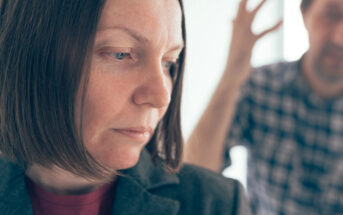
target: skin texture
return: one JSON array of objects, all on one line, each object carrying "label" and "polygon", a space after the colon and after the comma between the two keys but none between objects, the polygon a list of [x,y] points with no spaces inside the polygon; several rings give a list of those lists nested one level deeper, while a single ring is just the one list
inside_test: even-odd
[{"label": "skin texture", "polygon": [[315,0],[307,11],[303,11],[304,22],[309,34],[309,39],[310,47],[304,58],[303,70],[311,86],[318,95],[325,98],[331,98],[340,96],[343,90],[343,2],[340,0]]},{"label": "skin texture", "polygon": [[[76,104],[76,116],[82,116],[82,121],[78,117],[76,121],[78,126],[82,126],[83,137],[86,148],[95,159],[104,166],[115,171],[132,167],[137,163],[141,152],[151,137],[158,123],[165,113],[170,102],[172,87],[172,78],[169,72],[170,65],[176,62],[183,47],[183,43],[181,23],[182,19],[181,9],[178,0],[165,0],[161,1],[145,0],[107,0],[102,12],[96,35],[92,59],[90,65],[90,74],[81,114],[81,86]],[[35,182],[56,193],[63,193],[68,194],[89,192],[102,185],[105,181],[90,181],[57,168],[45,169],[34,164],[26,173]]]},{"label": "skin texture", "polygon": [[[109,0],[106,4],[98,27],[93,58],[91,66],[90,80],[84,105],[83,122],[84,139],[87,150],[103,165],[116,170],[125,169],[133,166],[137,163],[141,151],[152,135],[154,130],[166,111],[170,101],[172,86],[172,79],[169,72],[170,62],[176,62],[182,47],[181,11],[178,1],[174,0],[156,1],[147,0],[143,1],[139,0]],[[129,133],[134,130],[143,130],[139,132],[131,132],[133,136],[138,135],[137,138],[122,133],[122,131]]]}]

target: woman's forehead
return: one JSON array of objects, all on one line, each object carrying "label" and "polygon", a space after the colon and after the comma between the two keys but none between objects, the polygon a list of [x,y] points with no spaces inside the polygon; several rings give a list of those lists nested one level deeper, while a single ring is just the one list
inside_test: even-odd
[{"label": "woman's forehead", "polygon": [[149,40],[156,41],[166,39],[175,43],[181,43],[178,41],[182,40],[182,29],[181,25],[182,21],[182,12],[178,0],[107,0],[103,9],[98,27],[98,32],[113,28],[117,28],[119,26],[126,28]]}]

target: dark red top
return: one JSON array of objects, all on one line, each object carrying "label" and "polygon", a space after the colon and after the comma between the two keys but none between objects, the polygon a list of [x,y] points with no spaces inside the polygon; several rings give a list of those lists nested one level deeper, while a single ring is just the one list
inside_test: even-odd
[{"label": "dark red top", "polygon": [[28,178],[26,180],[30,196],[33,209],[35,215],[102,215],[110,215],[112,210],[114,198],[115,183],[107,184],[96,190],[90,193],[81,195],[67,195],[55,194],[48,191],[36,184]]}]

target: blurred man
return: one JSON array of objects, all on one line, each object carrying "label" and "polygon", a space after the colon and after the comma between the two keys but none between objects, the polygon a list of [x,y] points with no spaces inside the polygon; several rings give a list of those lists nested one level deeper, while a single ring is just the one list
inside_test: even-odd
[{"label": "blurred man", "polygon": [[247,0],[242,0],[237,16],[233,24],[233,32],[231,46],[225,72],[206,110],[192,134],[186,146],[186,162],[203,166],[218,172],[229,163],[229,149],[238,144],[244,144],[249,149],[248,174],[248,191],[253,211],[257,214],[265,215],[272,214],[307,214],[343,214],[343,50],[343,0],[302,0],[301,9],[306,29],[308,30],[310,47],[303,57],[295,62],[283,62],[254,69],[250,65],[252,49],[258,39],[279,27],[280,23],[258,35],[252,33],[251,26],[256,14],[265,1],[261,2],[254,11],[246,11]]}]

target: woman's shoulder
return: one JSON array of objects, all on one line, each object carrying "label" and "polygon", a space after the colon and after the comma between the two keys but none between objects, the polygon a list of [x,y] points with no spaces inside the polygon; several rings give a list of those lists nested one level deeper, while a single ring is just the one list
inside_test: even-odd
[{"label": "woman's shoulder", "polygon": [[196,166],[185,164],[176,175],[177,175],[180,183],[176,186],[166,187],[161,195],[169,195],[173,198],[178,199],[181,204],[180,209],[181,214],[223,214],[246,215],[251,214],[250,207],[246,198],[245,193],[240,183],[236,180],[224,177],[217,173]]},{"label": "woman's shoulder", "polygon": [[8,161],[0,156],[0,214],[14,214],[12,215],[21,214],[32,214],[32,210],[30,204],[30,200],[26,188],[25,181],[25,177],[23,168],[22,168],[17,165],[13,163]]},{"label": "woman's shoulder", "polygon": [[184,164],[180,170],[177,174],[182,182],[187,183],[195,183],[193,182],[201,183],[204,187],[209,187],[213,188],[217,186],[224,186],[229,189],[236,188],[238,185],[240,188],[240,184],[237,180],[229,178],[224,177],[220,174],[204,168],[197,166],[188,164]]},{"label": "woman's shoulder", "polygon": [[17,165],[11,162],[3,156],[0,153],[0,181],[6,179],[7,177],[11,177],[11,176],[23,173],[23,169],[21,168]]},{"label": "woman's shoulder", "polygon": [[22,168],[15,164],[9,161],[5,158],[0,155],[0,190],[2,190],[6,189],[9,185],[14,183],[16,180],[24,178],[24,172]]},{"label": "woman's shoulder", "polygon": [[[172,173],[168,172],[162,162],[153,164],[150,155],[147,151],[143,151],[140,160],[136,166],[123,172],[126,177],[120,177],[117,186],[123,192],[118,192],[116,197],[119,202],[125,205],[127,200],[119,201],[121,199],[136,199],[139,205],[144,205],[146,214],[167,214],[190,215],[250,215],[250,207],[245,197],[244,191],[239,182],[233,179],[226,178],[214,172],[192,165],[184,164],[179,171]],[[166,207],[166,200],[168,200],[168,207],[173,208],[174,213],[169,211],[164,213],[158,210]],[[156,199],[160,199],[160,205],[156,203]],[[138,214],[139,210],[128,214]],[[137,196],[145,195],[144,200]],[[125,198],[119,197],[122,194]]]}]

